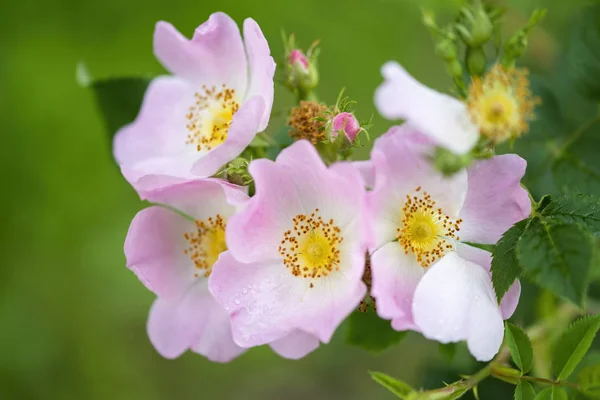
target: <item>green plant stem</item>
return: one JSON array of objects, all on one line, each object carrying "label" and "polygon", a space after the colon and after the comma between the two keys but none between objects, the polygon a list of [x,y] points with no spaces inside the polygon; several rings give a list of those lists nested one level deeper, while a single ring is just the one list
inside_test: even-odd
[{"label": "green plant stem", "polygon": [[568,135],[567,139],[564,143],[560,148],[556,150],[556,158],[560,157],[570,146],[574,143],[587,131],[596,123],[600,121],[600,106],[595,116],[581,125],[574,131]]}]

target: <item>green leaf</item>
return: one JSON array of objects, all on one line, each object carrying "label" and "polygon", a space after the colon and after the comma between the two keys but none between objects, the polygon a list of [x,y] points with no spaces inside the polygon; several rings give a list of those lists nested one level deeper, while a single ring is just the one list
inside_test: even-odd
[{"label": "green leaf", "polygon": [[571,324],[558,340],[555,348],[553,362],[553,369],[559,381],[560,380],[567,379],[581,361],[590,347],[597,332],[600,327],[600,315],[583,317]]},{"label": "green leaf", "polygon": [[146,90],[151,80],[150,78],[138,77],[132,77],[130,78],[118,78],[92,81],[88,84],[94,94],[105,125],[111,137],[123,126],[133,121],[136,117],[138,113]]},{"label": "green leaf", "polygon": [[524,271],[524,276],[542,287],[550,290],[557,295],[582,307],[587,293],[593,253],[593,237],[590,231],[581,225],[534,218],[521,237],[517,246],[517,257]]},{"label": "green leaf", "polygon": [[592,230],[596,232],[600,231],[600,198],[596,196],[581,194],[573,194],[564,196],[550,202],[548,206],[541,211],[543,216],[563,221],[567,223],[572,222],[585,224]]},{"label": "green leaf", "polygon": [[552,389],[552,400],[568,400],[568,397],[566,391],[562,387],[554,386]]},{"label": "green leaf", "polygon": [[369,373],[374,380],[394,394],[400,399],[404,399],[413,392],[413,389],[407,384],[403,382],[389,376],[383,373],[373,371],[369,371]]},{"label": "green leaf", "polygon": [[534,400],[536,395],[535,391],[533,387],[529,382],[525,381],[520,381],[515,390],[514,400]]},{"label": "green leaf", "polygon": [[543,390],[538,393],[534,400],[553,400],[552,393],[552,389],[551,387]]},{"label": "green leaf", "polygon": [[585,368],[580,372],[577,378],[581,391],[587,397],[593,399],[600,399],[600,364],[596,364]]},{"label": "green leaf", "polygon": [[534,400],[568,400],[567,394],[564,389],[560,387],[555,386],[551,387],[545,389],[538,393]]},{"label": "green leaf", "polygon": [[570,45],[568,53],[570,78],[581,93],[593,100],[600,101],[600,82],[598,78],[600,75],[600,3],[583,9],[579,17],[575,22],[573,31],[571,36]]},{"label": "green leaf", "polygon": [[555,184],[562,193],[587,193],[600,196],[600,172],[583,161],[571,153],[564,153],[554,161],[552,168],[552,172]]},{"label": "green leaf", "polygon": [[502,238],[497,243],[492,254],[493,258],[491,264],[492,282],[499,302],[515,280],[522,274],[522,268],[517,259],[516,254],[516,247],[518,242],[526,227],[530,220],[523,220],[516,224],[503,234]]},{"label": "green leaf", "polygon": [[533,364],[533,349],[529,338],[523,330],[517,326],[507,322],[506,324],[505,335],[506,342],[508,346],[513,360],[522,373],[525,374],[530,371]]},{"label": "green leaf", "polygon": [[346,333],[346,341],[351,344],[365,349],[374,353],[378,353],[400,342],[407,335],[407,331],[399,332],[391,328],[390,321],[381,319],[374,310],[369,309],[367,312],[354,311],[350,316]]}]

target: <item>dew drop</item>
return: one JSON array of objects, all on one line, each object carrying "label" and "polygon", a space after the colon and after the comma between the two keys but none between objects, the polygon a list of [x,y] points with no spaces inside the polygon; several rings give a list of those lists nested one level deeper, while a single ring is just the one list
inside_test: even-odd
[{"label": "dew drop", "polygon": [[234,301],[234,302],[236,305],[240,305],[241,303],[241,301],[240,300],[236,298]]}]

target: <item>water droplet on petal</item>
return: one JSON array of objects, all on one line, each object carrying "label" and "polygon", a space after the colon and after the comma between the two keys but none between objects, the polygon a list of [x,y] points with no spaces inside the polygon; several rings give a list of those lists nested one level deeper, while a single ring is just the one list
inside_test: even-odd
[{"label": "water droplet on petal", "polygon": [[242,294],[245,295],[248,293],[248,290],[245,286],[242,290]]},{"label": "water droplet on petal", "polygon": [[241,301],[240,300],[236,298],[234,301],[234,302],[236,305],[240,305],[241,303]]}]

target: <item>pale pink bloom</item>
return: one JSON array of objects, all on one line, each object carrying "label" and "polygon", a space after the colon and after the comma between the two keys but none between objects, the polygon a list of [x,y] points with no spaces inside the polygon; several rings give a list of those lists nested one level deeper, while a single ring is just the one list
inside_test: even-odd
[{"label": "pale pink bloom", "polygon": [[344,112],[338,114],[333,118],[331,134],[332,139],[337,138],[338,134],[343,132],[347,139],[352,143],[361,129],[360,125],[352,113]]},{"label": "pale pink bloom", "polygon": [[503,337],[503,320],[509,317],[515,309],[521,291],[517,281],[498,306],[491,282],[489,253],[461,243],[495,244],[504,232],[516,222],[527,217],[532,209],[527,193],[520,185],[526,166],[526,161],[516,155],[509,154],[478,161],[470,168],[447,178],[434,169],[427,158],[433,147],[431,141],[407,125],[392,129],[376,141],[372,154],[372,162],[375,174],[374,190],[369,194],[369,208],[371,212],[374,238],[371,260],[373,283],[371,294],[377,299],[377,311],[381,317],[392,320],[392,327],[398,330],[413,329],[421,332],[427,337],[444,343],[466,340],[472,354],[479,360],[489,360],[497,352]]},{"label": "pale pink bloom", "polygon": [[391,61],[384,64],[381,71],[385,81],[377,89],[375,95],[375,105],[381,115],[390,120],[405,120],[424,134],[432,138],[438,144],[454,152],[461,154],[469,152],[477,142],[479,137],[478,127],[473,123],[464,102],[442,93],[436,91],[421,84],[396,62]]},{"label": "pale pink bloom", "polygon": [[[236,210],[248,197],[241,188],[216,179],[202,179],[147,192],[149,201],[163,206],[153,206],[140,211],[132,221],[125,244],[125,252],[128,266],[146,287],[158,296],[151,309],[147,327],[150,340],[159,353],[167,358],[176,358],[189,349],[217,362],[227,362],[241,354],[245,350],[233,342],[228,314],[215,300],[208,290],[208,276],[219,268],[220,258],[226,253],[225,231],[227,222]],[[282,356],[290,358],[299,358],[318,347],[318,339],[302,332],[295,331],[270,345]]]},{"label": "pale pink bloom", "polygon": [[366,192],[359,173],[348,163],[338,163],[327,168],[310,142],[303,140],[295,143],[280,153],[275,162],[263,159],[253,161],[249,168],[256,186],[256,192],[243,209],[229,220],[227,234],[229,253],[223,256],[219,266],[209,278],[209,289],[231,316],[234,341],[243,346],[258,345],[276,340],[296,330],[308,333],[327,343],[340,323],[356,308],[365,294],[366,287],[362,280],[369,237],[369,229],[365,215]]},{"label": "pale pink bloom", "polygon": [[167,22],[157,22],[154,34],[154,52],[159,61],[174,75],[155,78],[148,87],[139,113],[135,121],[119,130],[114,141],[115,156],[125,177],[144,198],[146,191],[195,178],[212,176],[222,166],[240,154],[258,133],[267,127],[273,99],[273,78],[275,67],[268,44],[256,22],[250,18],[244,21],[244,42],[236,23],[224,13],[215,13],[204,23],[197,28],[190,41]]}]

